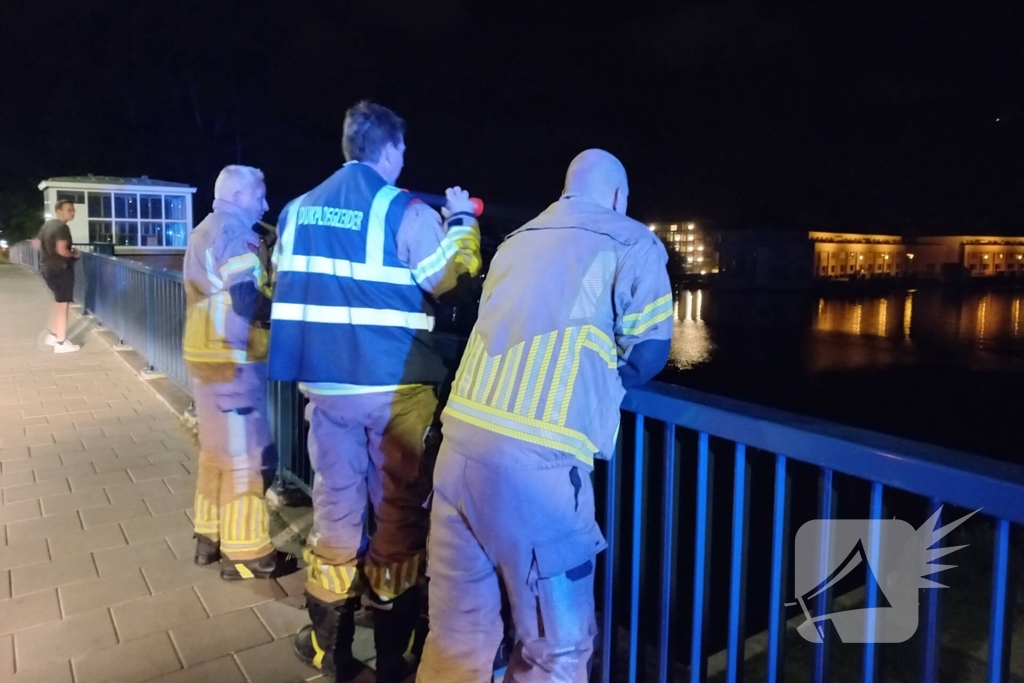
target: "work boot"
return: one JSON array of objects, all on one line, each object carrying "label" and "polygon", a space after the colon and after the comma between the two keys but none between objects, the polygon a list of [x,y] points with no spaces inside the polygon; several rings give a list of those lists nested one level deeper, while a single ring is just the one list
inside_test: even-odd
[{"label": "work boot", "polygon": [[264,556],[252,560],[240,561],[235,561],[225,557],[221,557],[221,578],[225,580],[260,579],[276,578],[294,573],[297,569],[297,558],[281,551],[275,551]]},{"label": "work boot", "polygon": [[418,663],[411,653],[415,631],[420,622],[420,587],[413,587],[386,605],[376,605],[374,639],[376,654],[376,683],[404,683],[413,681]]},{"label": "work boot", "polygon": [[197,541],[194,561],[198,565],[208,565],[218,561],[221,557],[219,542],[211,540],[205,536],[198,534],[193,534]]},{"label": "work boot", "polygon": [[330,605],[306,593],[306,599],[311,625],[303,627],[295,637],[293,649],[297,657],[308,665],[321,671],[327,683],[373,683],[373,671],[355,658],[352,653],[355,630],[355,613],[359,599],[348,600]]}]

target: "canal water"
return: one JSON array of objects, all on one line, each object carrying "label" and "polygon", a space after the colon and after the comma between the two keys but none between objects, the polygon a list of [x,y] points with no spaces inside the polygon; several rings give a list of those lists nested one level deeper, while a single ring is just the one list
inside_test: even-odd
[{"label": "canal water", "polygon": [[860,296],[821,296],[787,293],[722,292],[711,290],[680,291],[676,298],[676,323],[669,365],[659,379],[700,390],[986,456],[1021,462],[1024,451],[1024,322],[1022,318],[1023,291],[959,292],[935,287]]}]

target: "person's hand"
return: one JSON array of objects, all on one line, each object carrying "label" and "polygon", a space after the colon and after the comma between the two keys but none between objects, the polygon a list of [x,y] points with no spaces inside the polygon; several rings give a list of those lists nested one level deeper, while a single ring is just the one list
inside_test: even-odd
[{"label": "person's hand", "polygon": [[442,213],[445,219],[457,213],[467,213],[472,215],[474,207],[470,197],[469,193],[458,186],[446,190],[446,196],[447,202],[446,206],[442,208]]}]

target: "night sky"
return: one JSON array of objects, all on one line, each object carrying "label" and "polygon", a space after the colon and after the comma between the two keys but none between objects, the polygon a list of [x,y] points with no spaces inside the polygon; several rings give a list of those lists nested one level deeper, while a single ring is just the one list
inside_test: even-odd
[{"label": "night sky", "polygon": [[594,3],[394,0],[255,2],[74,2],[6,0],[0,3],[0,198],[40,197],[35,187],[45,177],[76,174],[143,175],[197,185],[196,221],[208,207],[214,176],[222,165],[240,161],[266,171],[273,218],[284,202],[314,186],[341,164],[340,131],[346,106],[368,97],[392,107],[406,119],[408,152],[401,186],[435,192],[457,183],[491,202],[536,211],[557,197],[568,160],[585,147],[600,146],[620,156],[631,176],[631,214],[644,221],[697,217],[727,227],[753,227],[1021,233],[1024,180],[1024,3],[808,3],[785,5],[737,1],[608,3],[609,9],[596,9]]}]

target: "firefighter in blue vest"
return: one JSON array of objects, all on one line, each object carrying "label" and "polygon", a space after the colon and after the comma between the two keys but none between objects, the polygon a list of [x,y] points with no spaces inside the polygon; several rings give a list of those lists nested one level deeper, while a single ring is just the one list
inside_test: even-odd
[{"label": "firefighter in blue vest", "polygon": [[444,217],[395,186],[404,163],[404,121],[393,112],[375,103],[360,102],[346,112],[342,147],[348,162],[322,183],[286,206],[280,217],[274,256],[276,274],[268,371],[271,379],[296,381],[308,399],[309,451],[315,474],[313,489],[314,524],[303,556],[309,565],[306,594],[311,624],[296,635],[295,654],[323,671],[330,682],[374,679],[353,656],[354,614],[362,599],[374,609],[377,682],[410,681],[416,665],[408,650],[419,617],[429,513],[424,507],[431,488],[424,454],[437,408],[436,389],[447,373],[430,334],[434,324],[432,298],[454,303],[473,292],[481,264],[479,231],[468,193],[457,187],[447,190]]}]

